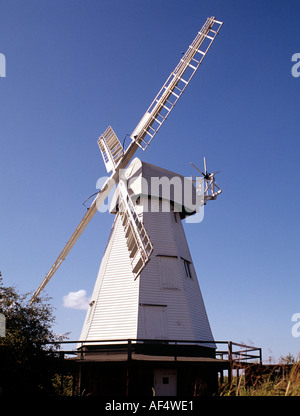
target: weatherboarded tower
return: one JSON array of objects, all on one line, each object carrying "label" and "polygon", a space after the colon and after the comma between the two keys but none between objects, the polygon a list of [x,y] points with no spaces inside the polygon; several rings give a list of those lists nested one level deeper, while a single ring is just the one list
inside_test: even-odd
[{"label": "weatherboarded tower", "polygon": [[[182,223],[182,219],[195,212],[192,207],[196,190],[188,180],[180,175],[143,162],[135,158],[124,175],[128,185],[127,194],[132,203],[130,207],[139,222],[124,220],[124,208],[119,186],[113,200],[112,211],[115,217],[108,243],[103,257],[80,339],[84,341],[101,340],[154,339],[167,340],[199,340],[212,341],[213,338],[201,292]],[[144,233],[147,237],[147,243],[152,252],[146,264],[142,263],[142,250],[138,243],[132,242],[134,234],[127,231],[130,226],[138,234]],[[136,244],[134,249],[139,257],[135,260],[130,249],[130,244]],[[214,348],[214,343],[205,345],[209,348]],[[140,270],[135,264],[144,266]],[[190,192],[185,191],[188,186]]]},{"label": "weatherboarded tower", "polygon": [[188,178],[141,161],[137,158],[130,164],[117,188],[112,201],[111,210],[115,217],[84,323],[78,347],[81,365],[80,378],[80,393],[84,390],[94,394],[107,395],[114,394],[169,395],[186,394],[191,395],[196,391],[212,391],[216,388],[217,376],[214,341],[198,281],[182,223],[183,219],[195,213],[196,188]]}]

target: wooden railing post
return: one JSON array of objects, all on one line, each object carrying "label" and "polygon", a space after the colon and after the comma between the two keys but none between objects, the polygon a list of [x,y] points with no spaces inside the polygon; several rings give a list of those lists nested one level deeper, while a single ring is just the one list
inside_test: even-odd
[{"label": "wooden railing post", "polygon": [[262,364],[262,348],[259,348],[259,362],[261,366]]},{"label": "wooden railing post", "polygon": [[229,368],[228,377],[228,381],[231,385],[232,382],[233,372],[233,365],[232,348],[232,342],[230,341],[228,341],[228,350]]}]

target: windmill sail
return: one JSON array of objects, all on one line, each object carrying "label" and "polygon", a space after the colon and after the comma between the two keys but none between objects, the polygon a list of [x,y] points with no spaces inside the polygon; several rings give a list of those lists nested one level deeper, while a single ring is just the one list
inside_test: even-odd
[{"label": "windmill sail", "polygon": [[100,149],[107,172],[110,172],[115,169],[117,164],[122,157],[124,152],[123,146],[121,144],[117,136],[110,125],[105,132],[99,137],[98,141],[98,145]]},{"label": "windmill sail", "polygon": [[153,250],[153,248],[149,237],[142,223],[139,218],[128,192],[126,186],[123,181],[120,181],[119,186],[119,211],[122,219],[122,223],[125,233],[126,241],[131,261],[132,270],[136,279],[148,261]]},{"label": "windmill sail", "polygon": [[97,208],[103,203],[110,192],[118,181],[120,169],[125,169],[139,147],[145,150],[167,118],[189,83],[206,55],[221,27],[223,23],[215,19],[215,17],[209,17],[206,22],[190,46],[155,98],[131,135],[132,142],[125,151],[110,126],[99,139],[98,143],[108,172],[112,171],[111,175],[106,181],[77,227],[48,273],[38,288],[33,295],[31,302],[33,302],[45,287],[64,260],[89,222],[97,211]]},{"label": "windmill sail", "polygon": [[216,37],[223,23],[211,16],[206,22],[198,33],[196,37],[174,70],[170,75],[156,96],[130,137],[144,150],[146,149],[170,113],[192,79],[207,53]]}]

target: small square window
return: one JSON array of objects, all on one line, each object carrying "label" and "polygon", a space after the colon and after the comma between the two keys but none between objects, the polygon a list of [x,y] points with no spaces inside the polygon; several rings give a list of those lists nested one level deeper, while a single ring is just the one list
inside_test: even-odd
[{"label": "small square window", "polygon": [[169,384],[169,377],[163,377],[162,380],[162,384]]}]

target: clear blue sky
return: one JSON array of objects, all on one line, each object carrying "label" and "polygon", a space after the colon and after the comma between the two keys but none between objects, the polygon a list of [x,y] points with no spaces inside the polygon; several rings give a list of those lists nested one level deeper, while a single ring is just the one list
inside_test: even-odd
[{"label": "clear blue sky", "polygon": [[[96,180],[106,174],[96,140],[110,123],[121,140],[133,130],[165,80],[208,17],[213,15],[224,22],[220,34],[186,92],[146,152],[139,151],[136,155],[146,161],[188,176],[193,172],[190,162],[200,166],[205,155],[211,170],[221,170],[217,181],[224,191],[218,200],[207,204],[203,223],[184,225],[214,336],[217,340],[250,341],[263,349],[264,358],[300,352],[300,339],[291,335],[291,316],[300,311],[299,241],[300,125],[300,79],[292,76],[292,54],[300,52],[300,1],[174,0],[71,0],[32,1],[1,0],[0,5],[0,52],[6,56],[6,78],[0,78],[0,116],[1,162],[0,167],[1,211],[0,266],[7,285],[15,285],[22,292],[35,291],[86,211],[81,202],[96,191]],[[63,308],[63,295],[82,289],[91,294],[113,219],[113,215],[97,213],[46,289],[56,307],[56,333],[71,332],[70,339],[78,339],[86,311]]]}]

